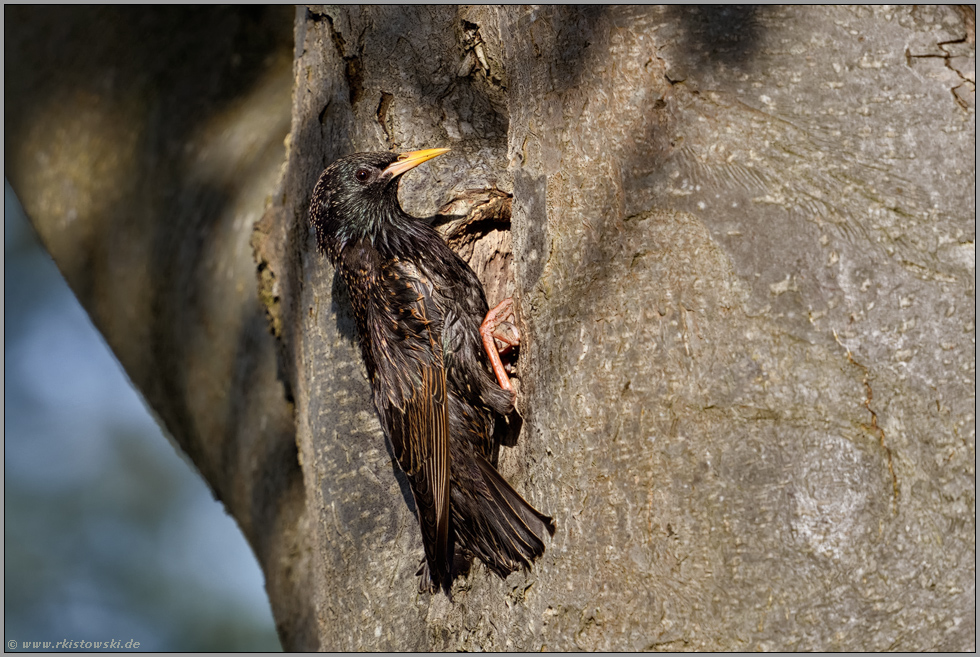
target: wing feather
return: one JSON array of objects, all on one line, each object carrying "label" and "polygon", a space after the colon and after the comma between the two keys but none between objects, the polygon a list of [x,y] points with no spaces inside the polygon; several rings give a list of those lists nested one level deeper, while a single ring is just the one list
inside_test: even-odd
[{"label": "wing feather", "polygon": [[372,343],[379,347],[372,350],[378,377],[383,384],[375,387],[375,398],[384,428],[400,466],[410,478],[427,555],[446,573],[451,561],[449,551],[449,482],[450,461],[447,380],[442,344],[443,314],[434,298],[431,282],[416,266],[396,259],[383,268],[374,306],[382,315],[371,320]]}]

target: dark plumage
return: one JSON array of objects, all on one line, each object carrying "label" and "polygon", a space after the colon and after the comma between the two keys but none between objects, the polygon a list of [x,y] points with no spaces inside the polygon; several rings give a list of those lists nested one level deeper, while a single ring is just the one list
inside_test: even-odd
[{"label": "dark plumage", "polygon": [[481,284],[469,266],[450,249],[432,227],[402,211],[396,195],[401,174],[448,149],[433,149],[398,155],[384,152],[360,153],[341,158],[322,172],[311,198],[311,221],[316,229],[319,249],[328,254],[349,288],[361,348],[372,386],[375,405],[397,460],[408,477],[415,499],[426,557],[420,585],[423,590],[450,589],[455,546],[458,542],[464,555],[476,556],[501,577],[528,565],[544,552],[544,534],[554,532],[553,520],[535,510],[512,489],[491,464],[494,428],[513,408],[512,393],[498,386],[478,330],[489,308]]}]

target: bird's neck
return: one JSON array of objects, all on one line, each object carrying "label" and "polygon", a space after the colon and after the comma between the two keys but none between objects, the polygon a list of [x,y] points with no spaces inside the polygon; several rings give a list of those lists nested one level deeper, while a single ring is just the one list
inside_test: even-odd
[{"label": "bird's neck", "polygon": [[341,249],[345,249],[347,245],[359,244],[358,249],[368,246],[377,251],[382,260],[397,259],[409,259],[419,251],[420,243],[428,242],[432,229],[423,221],[407,214],[399,206],[395,205],[380,212],[371,213],[371,217],[355,225],[348,224],[338,232]]},{"label": "bird's neck", "polygon": [[388,234],[394,232],[399,223],[404,221],[400,207],[385,202],[366,208],[352,202],[349,206],[343,203],[338,204],[327,218],[322,230],[318,228],[318,234],[321,238],[321,247],[328,252],[335,261],[349,245],[367,243],[373,246],[385,241]]}]

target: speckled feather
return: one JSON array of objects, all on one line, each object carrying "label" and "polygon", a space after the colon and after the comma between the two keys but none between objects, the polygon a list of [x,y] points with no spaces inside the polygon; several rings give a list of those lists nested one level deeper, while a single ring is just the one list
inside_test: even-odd
[{"label": "speckled feather", "polygon": [[390,176],[386,169],[400,158],[396,153],[358,153],[340,159],[322,173],[312,194],[310,215],[320,251],[328,254],[348,287],[362,351],[382,426],[400,465],[408,477],[415,499],[426,558],[420,585],[423,590],[450,589],[455,544],[466,554],[476,556],[501,577],[528,565],[544,552],[543,534],[555,531],[552,519],[538,512],[510,487],[491,464],[494,425],[513,409],[512,396],[497,385],[479,335],[479,325],[489,309],[483,289],[473,270],[452,251],[428,224],[403,212],[396,197],[400,172]]}]

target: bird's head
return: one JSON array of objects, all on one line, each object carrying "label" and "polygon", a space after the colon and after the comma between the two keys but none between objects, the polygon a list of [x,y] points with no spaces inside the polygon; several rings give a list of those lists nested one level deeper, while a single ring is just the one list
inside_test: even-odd
[{"label": "bird's head", "polygon": [[420,164],[449,151],[446,147],[401,153],[373,152],[352,154],[339,159],[322,172],[314,189],[310,207],[310,221],[316,230],[318,247],[336,259],[346,242],[367,237],[373,242],[379,233],[405,216],[399,205],[397,193],[400,176]]}]

